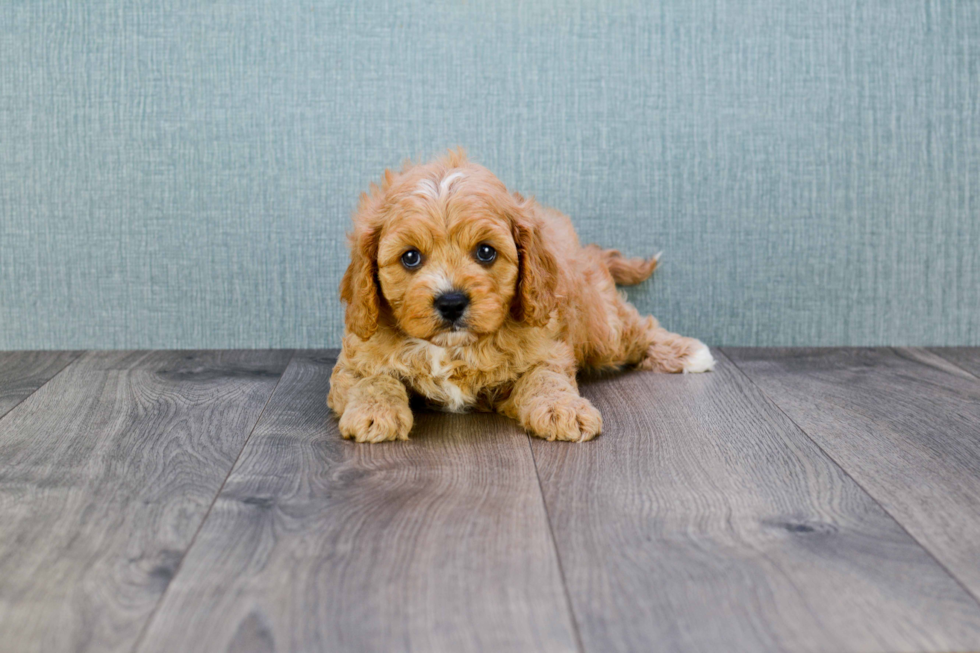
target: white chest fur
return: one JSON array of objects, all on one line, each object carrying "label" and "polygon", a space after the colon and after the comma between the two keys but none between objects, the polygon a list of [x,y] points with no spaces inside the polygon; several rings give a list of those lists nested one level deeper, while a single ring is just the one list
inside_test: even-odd
[{"label": "white chest fur", "polygon": [[451,356],[447,349],[422,340],[414,340],[412,344],[416,347],[418,352],[424,356],[428,364],[429,374],[418,380],[415,389],[428,398],[440,404],[448,410],[454,412],[463,412],[474,403],[475,399],[470,393],[466,393],[455,383],[451,380],[454,368],[451,362]]}]

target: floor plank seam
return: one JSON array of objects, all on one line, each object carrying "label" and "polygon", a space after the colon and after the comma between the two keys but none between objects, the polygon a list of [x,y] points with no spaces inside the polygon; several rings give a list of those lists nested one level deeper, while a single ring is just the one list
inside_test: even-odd
[{"label": "floor plank seam", "polygon": [[531,440],[531,436],[525,433],[527,445],[530,452],[537,482],[542,508],[545,514],[550,539],[556,562],[574,637],[577,649],[581,653],[585,652],[578,623],[567,582],[550,515],[544,495],[543,486],[541,482],[540,473]]},{"label": "floor plank seam", "polygon": [[737,371],[749,381],[762,395],[769,402],[783,415],[835,465],[843,474],[849,478],[887,515],[895,522],[900,529],[904,532],[942,569],[973,599],[980,608],[980,596],[978,596],[934,554],[932,550],[915,537],[897,517],[890,511],[834,457],[828,452],[774,400],[765,391],[756,381],[740,367],[734,358],[728,356],[723,348],[718,348],[728,361],[730,361]]},{"label": "floor plank seam", "polygon": [[0,415],[0,421],[15,409],[30,398],[54,379],[60,375],[84,356],[89,350],[78,350],[77,355],[66,363],[62,368],[43,383],[28,394]]},{"label": "floor plank seam", "polygon": [[943,354],[942,352],[944,348],[936,347],[938,348],[929,348],[927,347],[922,349],[938,356],[958,369],[964,372],[974,379],[975,381],[980,382],[980,377],[979,377],[971,371],[965,368],[955,360]]},{"label": "floor plank seam", "polygon": [[209,517],[212,510],[232,473],[237,465],[242,454],[255,431],[287,371],[294,360],[297,350],[291,350],[289,358],[267,399],[262,409],[258,415],[225,477],[216,492],[208,508],[175,568],[173,573],[152,611],[146,620],[139,635],[134,643],[132,651],[136,653],[140,648],[170,588],[179,575],[184,563]]}]

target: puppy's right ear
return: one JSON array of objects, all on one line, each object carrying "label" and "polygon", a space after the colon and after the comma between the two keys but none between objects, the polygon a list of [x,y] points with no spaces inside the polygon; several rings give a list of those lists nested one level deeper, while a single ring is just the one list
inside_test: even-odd
[{"label": "puppy's right ear", "polygon": [[358,226],[350,236],[351,261],[342,279],[340,286],[341,299],[347,304],[345,318],[346,328],[363,340],[370,338],[377,330],[380,305],[379,299],[377,275],[377,257],[379,234],[377,229]]}]

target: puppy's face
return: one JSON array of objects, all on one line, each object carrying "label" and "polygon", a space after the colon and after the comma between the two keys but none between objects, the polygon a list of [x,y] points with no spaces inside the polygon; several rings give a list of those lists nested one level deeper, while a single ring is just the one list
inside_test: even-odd
[{"label": "puppy's face", "polygon": [[522,197],[511,195],[500,181],[483,167],[468,163],[462,153],[451,153],[444,160],[403,170],[399,175],[387,171],[381,184],[362,196],[351,237],[351,262],[341,283],[341,298],[347,303],[346,328],[363,340],[372,337],[381,321],[408,335],[443,346],[471,344],[481,336],[496,332],[509,317],[534,327],[546,324],[555,305],[555,287],[559,272],[556,260],[542,241],[540,223]]},{"label": "puppy's face", "polygon": [[480,170],[453,170],[442,176],[407,180],[392,197],[388,210],[389,216],[379,240],[377,258],[378,279],[382,293],[399,328],[409,336],[428,340],[442,346],[470,343],[478,337],[496,331],[508,316],[518,280],[519,258],[510,218],[502,213],[506,198],[495,197],[504,190],[486,184]]}]

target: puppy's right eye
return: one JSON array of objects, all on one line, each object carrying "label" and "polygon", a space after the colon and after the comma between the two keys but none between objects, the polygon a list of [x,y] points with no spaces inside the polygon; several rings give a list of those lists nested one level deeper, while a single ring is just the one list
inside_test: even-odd
[{"label": "puppy's right eye", "polygon": [[406,269],[411,270],[417,269],[422,264],[422,257],[420,252],[414,248],[405,252],[401,257],[401,263]]}]

